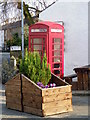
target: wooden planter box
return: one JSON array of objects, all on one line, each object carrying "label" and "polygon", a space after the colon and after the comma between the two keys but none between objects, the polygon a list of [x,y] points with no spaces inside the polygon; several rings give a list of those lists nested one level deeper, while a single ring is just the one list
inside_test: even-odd
[{"label": "wooden planter box", "polygon": [[50,82],[53,82],[57,84],[57,87],[51,88],[45,88],[43,89],[41,88],[25,76],[23,75],[18,74],[18,75],[13,78],[13,79],[8,81],[5,86],[6,86],[6,104],[7,108],[13,109],[29,113],[41,116],[45,116],[55,114],[71,111],[72,111],[72,96],[71,85],[70,85],[54,75],[55,74],[52,74],[52,78]]}]

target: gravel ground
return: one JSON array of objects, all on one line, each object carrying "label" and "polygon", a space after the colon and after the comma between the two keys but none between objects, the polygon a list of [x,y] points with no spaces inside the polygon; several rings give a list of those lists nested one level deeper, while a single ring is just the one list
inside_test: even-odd
[{"label": "gravel ground", "polygon": [[[88,96],[73,96],[72,100],[73,106],[73,112],[70,112],[56,115],[44,117],[47,118],[88,118],[88,99],[89,101]],[[1,113],[0,117],[5,118],[17,118],[15,119],[20,118],[31,118],[37,120],[38,118],[42,118],[34,115],[33,115],[21,112],[15,111],[16,110],[11,110],[6,108],[6,104],[5,91],[5,87],[0,85],[0,107],[2,107],[2,115]]]}]

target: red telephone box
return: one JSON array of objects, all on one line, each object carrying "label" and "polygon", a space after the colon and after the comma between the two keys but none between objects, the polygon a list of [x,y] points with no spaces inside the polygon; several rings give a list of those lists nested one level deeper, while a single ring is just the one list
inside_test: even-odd
[{"label": "red telephone box", "polygon": [[46,51],[47,57],[47,61],[51,66],[51,72],[55,74],[60,77],[63,77],[64,73],[64,27],[62,25],[52,22],[39,22],[35,24],[30,26],[29,29],[29,48],[31,51],[35,51],[34,50],[39,52],[42,57],[43,57],[45,51]]}]

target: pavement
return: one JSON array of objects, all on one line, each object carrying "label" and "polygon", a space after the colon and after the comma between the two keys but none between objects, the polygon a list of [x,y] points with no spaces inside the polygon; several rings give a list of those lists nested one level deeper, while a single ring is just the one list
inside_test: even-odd
[{"label": "pavement", "polygon": [[75,119],[77,120],[77,118],[81,119],[83,118],[87,119],[86,118],[88,119],[89,114],[88,116],[89,111],[87,110],[89,110],[88,107],[89,96],[85,95],[86,96],[82,95],[84,96],[78,96],[74,95],[76,96],[73,95],[72,100],[73,108],[73,112],[70,112],[56,115],[44,117],[43,118],[41,117],[30,114],[29,114],[22,112],[17,111],[9,109],[6,108],[6,103],[5,90],[5,86],[0,84],[0,106],[2,109],[1,114],[0,112],[0,117],[5,118],[9,119],[8,118],[14,119],[12,118],[18,119],[18,118],[22,119],[23,118],[30,119],[30,118],[34,120],[41,119],[51,119],[49,118],[54,119],[52,118],[56,119],[59,118],[57,119],[68,118]]}]

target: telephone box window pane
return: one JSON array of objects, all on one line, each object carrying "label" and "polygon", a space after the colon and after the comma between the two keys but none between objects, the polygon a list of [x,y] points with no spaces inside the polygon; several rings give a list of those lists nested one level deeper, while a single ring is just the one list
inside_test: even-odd
[{"label": "telephone box window pane", "polygon": [[54,61],[52,62],[60,62],[60,58],[54,58]]},{"label": "telephone box window pane", "polygon": [[31,29],[31,32],[47,32],[47,29]]},{"label": "telephone box window pane", "polygon": [[54,45],[54,50],[60,50],[60,44],[58,45]]},{"label": "telephone box window pane", "polygon": [[51,29],[51,32],[57,32],[61,33],[62,31],[62,29]]},{"label": "telephone box window pane", "polygon": [[42,52],[42,45],[33,45],[33,49],[36,50],[41,50]]},{"label": "telephone box window pane", "polygon": [[42,44],[42,39],[40,38],[34,38],[33,40],[33,44]]},{"label": "telephone box window pane", "polygon": [[59,42],[60,44],[60,38],[54,38],[54,43]]},{"label": "telephone box window pane", "polygon": [[53,56],[60,56],[60,51],[54,51],[53,54]]}]

